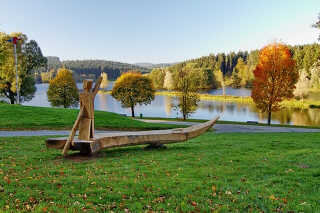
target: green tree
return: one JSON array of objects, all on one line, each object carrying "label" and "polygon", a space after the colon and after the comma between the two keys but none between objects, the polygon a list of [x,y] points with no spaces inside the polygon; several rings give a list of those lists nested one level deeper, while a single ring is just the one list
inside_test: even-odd
[{"label": "green tree", "polygon": [[164,79],[166,74],[164,70],[159,68],[155,68],[157,69],[153,69],[150,74],[149,77],[152,81],[155,88],[163,88]]},{"label": "green tree", "polygon": [[311,77],[310,82],[311,80],[311,86],[313,89],[320,90],[320,59],[318,62],[314,63],[314,64],[311,69]]},{"label": "green tree", "polygon": [[131,71],[123,74],[117,79],[112,90],[111,95],[112,97],[121,102],[121,106],[124,108],[131,108],[132,117],[135,117],[134,111],[134,107],[138,104],[145,104],[145,105],[149,104],[154,100],[155,96],[155,90],[153,87],[152,81],[150,78],[143,76],[139,73]]},{"label": "green tree", "polygon": [[0,93],[10,100],[11,104],[15,102],[17,93],[15,71],[15,62],[14,49],[12,43],[6,42],[12,37],[17,37],[21,39],[17,43],[16,47],[17,61],[17,65],[19,81],[18,83],[19,87],[19,102],[22,103],[26,101],[29,101],[33,98],[36,91],[34,75],[34,71],[38,68],[46,65],[47,60],[42,54],[41,50],[36,41],[32,40],[28,41],[27,35],[20,33],[13,33],[8,35],[0,31],[0,49],[5,59],[1,65],[0,63]]},{"label": "green tree", "polygon": [[101,81],[100,87],[104,92],[107,87],[108,87],[109,81],[108,82],[108,77],[107,73],[103,72],[102,74],[101,72],[101,76],[103,77],[102,83]]},{"label": "green tree", "polygon": [[310,80],[308,78],[308,71],[307,73],[306,69],[303,69],[299,71],[299,79],[295,86],[296,86],[295,90],[293,92],[294,96],[300,98],[303,103],[305,97],[308,95],[311,85]]},{"label": "green tree", "polygon": [[[318,15],[318,21],[316,23],[312,24],[312,27],[319,29],[320,29],[320,12]],[[320,34],[318,40],[320,41]]]},{"label": "green tree", "polygon": [[72,71],[69,70],[65,68],[63,68],[59,70],[57,75],[54,79],[50,81],[49,88],[47,92],[48,101],[50,102],[53,107],[62,107],[66,108],[73,107],[77,107],[79,103],[79,95],[77,86],[72,76]]},{"label": "green tree", "polygon": [[199,100],[199,96],[200,95],[195,92],[196,86],[192,83],[192,79],[190,75],[189,77],[187,70],[183,70],[179,72],[179,80],[177,84],[177,88],[176,88],[178,92],[177,97],[177,104],[173,104],[173,106],[174,110],[178,111],[179,110],[183,116],[183,121],[196,111],[198,104]]},{"label": "green tree", "polygon": [[244,61],[242,57],[238,58],[237,65],[235,67],[235,71],[236,69],[237,76],[239,80],[239,85],[236,86],[246,86],[248,83],[250,79],[250,75],[247,71],[247,66]]}]

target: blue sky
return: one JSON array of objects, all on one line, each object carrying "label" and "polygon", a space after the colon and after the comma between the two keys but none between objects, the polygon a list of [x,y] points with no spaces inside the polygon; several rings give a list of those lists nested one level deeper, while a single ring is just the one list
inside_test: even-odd
[{"label": "blue sky", "polygon": [[320,30],[310,27],[311,24],[315,23],[320,12],[320,0],[314,0],[231,0],[227,1],[205,0],[161,0],[157,1],[147,0],[35,0],[18,0],[12,1],[0,0],[0,29],[6,33],[17,32],[23,32],[31,39],[36,40],[45,56],[57,56],[62,60],[100,59],[131,63],[146,62],[155,63],[176,62],[199,57],[213,53],[248,50],[259,49],[272,39],[280,39],[289,45],[314,43],[318,40]]}]

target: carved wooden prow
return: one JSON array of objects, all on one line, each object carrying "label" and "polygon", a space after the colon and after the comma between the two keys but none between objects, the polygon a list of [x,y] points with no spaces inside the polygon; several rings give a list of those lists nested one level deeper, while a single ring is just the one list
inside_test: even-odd
[{"label": "carved wooden prow", "polygon": [[83,87],[84,91],[79,93],[80,105],[80,109],[79,114],[70,133],[67,141],[64,147],[62,154],[66,155],[69,150],[72,141],[78,128],[79,128],[79,133],[78,138],[81,140],[89,140],[89,139],[94,137],[94,99],[98,91],[103,78],[100,75],[94,88],[92,90],[93,80],[89,79],[85,79],[83,83]]}]

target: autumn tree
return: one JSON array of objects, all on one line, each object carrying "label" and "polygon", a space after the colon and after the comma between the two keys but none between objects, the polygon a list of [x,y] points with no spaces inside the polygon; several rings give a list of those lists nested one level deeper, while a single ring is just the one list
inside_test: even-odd
[{"label": "autumn tree", "polygon": [[271,113],[280,110],[280,103],[285,99],[292,98],[295,85],[298,79],[298,73],[295,69],[295,61],[291,58],[291,54],[287,46],[282,43],[272,42],[261,49],[259,55],[259,61],[254,73],[255,78],[253,84],[252,92],[251,96],[255,103],[257,108],[264,112],[268,112],[268,123],[270,126],[271,118]]},{"label": "autumn tree", "polygon": [[187,118],[196,111],[198,104],[199,100],[199,94],[195,92],[197,86],[193,84],[191,76],[188,75],[186,70],[183,70],[179,72],[179,80],[177,84],[177,88],[176,88],[178,92],[177,97],[177,103],[172,105],[176,111],[180,111],[182,115],[184,120]]},{"label": "autumn tree", "polygon": [[66,108],[73,107],[77,107],[79,103],[79,96],[78,89],[76,83],[73,78],[72,73],[72,71],[65,68],[61,68],[58,72],[57,76],[52,80],[51,79],[47,93],[48,102],[49,101],[53,107],[62,107]]},{"label": "autumn tree", "polygon": [[36,91],[34,75],[34,70],[47,64],[47,60],[42,54],[41,50],[36,41],[32,40],[28,41],[27,35],[20,33],[11,33],[10,35],[0,32],[0,52],[2,52],[3,59],[0,65],[0,94],[1,94],[10,100],[11,104],[13,104],[17,98],[17,93],[15,65],[15,56],[12,42],[6,42],[13,37],[17,37],[22,40],[18,41],[16,45],[17,65],[18,75],[19,83],[18,81],[19,93],[19,103],[22,103],[26,101],[29,101],[33,98]]},{"label": "autumn tree", "polygon": [[147,77],[141,75],[141,73],[131,71],[121,75],[116,81],[112,90],[111,95],[114,98],[118,101],[120,101],[123,108],[131,108],[132,117],[135,117],[134,111],[134,107],[138,104],[145,104],[145,105],[149,104],[154,100],[155,96],[155,90],[153,86],[152,80]]},{"label": "autumn tree", "polygon": [[308,78],[308,71],[307,73],[306,69],[303,69],[299,71],[299,79],[295,86],[297,86],[296,87],[293,93],[295,97],[296,97],[300,98],[303,103],[305,97],[308,95],[311,85],[310,80]]},{"label": "autumn tree", "polygon": [[174,84],[173,80],[172,73],[168,71],[166,71],[166,75],[165,75],[163,87],[167,89],[169,91],[173,89],[174,89]]},{"label": "autumn tree", "polygon": [[103,77],[102,83],[101,81],[100,87],[104,92],[107,87],[108,87],[109,81],[108,82],[108,77],[107,73],[103,72],[102,74],[101,72],[101,76]]}]

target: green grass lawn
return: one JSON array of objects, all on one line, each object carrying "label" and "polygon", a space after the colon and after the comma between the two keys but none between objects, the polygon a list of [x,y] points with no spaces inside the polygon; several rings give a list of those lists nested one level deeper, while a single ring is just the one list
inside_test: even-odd
[{"label": "green grass lawn", "polygon": [[168,145],[168,149],[152,150],[144,150],[139,146],[104,150],[92,157],[83,157],[73,154],[65,158],[61,157],[61,150],[45,149],[45,141],[47,137],[24,137],[0,138],[0,212],[17,212],[21,211],[52,212],[176,212],[320,212],[320,145],[319,141],[320,133],[274,133],[228,134],[207,133],[188,142]]},{"label": "green grass lawn", "polygon": [[[44,107],[38,107],[17,105],[13,105],[0,103],[0,130],[38,130],[42,129],[46,130],[59,129],[71,129],[77,117],[79,110],[75,109],[52,108]],[[165,129],[181,127],[182,126],[174,125],[148,124],[143,122],[137,121],[129,117],[122,116],[115,113],[100,111],[95,111],[95,129],[100,130],[142,130]]]}]

